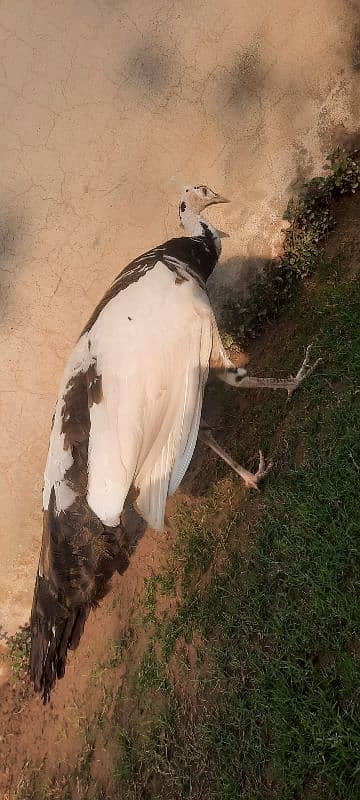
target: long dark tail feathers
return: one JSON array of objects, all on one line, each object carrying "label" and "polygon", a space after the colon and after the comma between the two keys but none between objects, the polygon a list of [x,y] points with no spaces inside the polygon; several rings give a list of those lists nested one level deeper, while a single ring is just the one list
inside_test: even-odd
[{"label": "long dark tail feathers", "polygon": [[55,494],[52,488],[48,510],[44,512],[43,539],[31,616],[31,643],[29,672],[36,691],[42,694],[44,704],[48,702],[57,679],[64,676],[68,649],[74,650],[79,644],[89,612],[98,605],[110,588],[110,581],[115,569],[122,575],[128,566],[130,557],[144,531],[145,523],[136,513],[134,521],[129,513],[126,527],[121,523],[115,529],[104,526],[80,495],[71,510],[55,513]]},{"label": "long dark tail feathers", "polygon": [[48,702],[56,680],[64,677],[68,650],[77,648],[91,607],[82,607],[69,611],[65,608],[55,599],[50,590],[48,581],[38,575],[35,589],[31,620],[31,630],[32,636],[29,667],[30,677],[33,682],[35,691],[41,693],[44,704]]}]

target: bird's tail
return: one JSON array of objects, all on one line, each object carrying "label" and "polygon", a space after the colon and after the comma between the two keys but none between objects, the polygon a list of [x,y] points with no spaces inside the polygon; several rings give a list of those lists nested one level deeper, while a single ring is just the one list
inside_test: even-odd
[{"label": "bird's tail", "polygon": [[55,514],[55,495],[52,489],[48,511],[44,511],[43,537],[31,616],[31,642],[29,672],[36,691],[41,693],[45,704],[49,701],[51,692],[57,679],[64,676],[68,650],[78,647],[90,609],[95,608],[107,593],[114,570],[123,573],[128,566],[130,554],[136,545],[136,538],[132,531],[127,533],[121,524],[111,529],[102,524],[82,498],[72,510]]},{"label": "bird's tail", "polygon": [[41,693],[45,705],[49,700],[51,692],[57,679],[64,677],[68,649],[76,649],[79,643],[91,605],[86,605],[70,610],[60,604],[51,591],[49,582],[38,574],[35,589],[31,618],[32,639],[31,644],[29,672],[36,691]]}]

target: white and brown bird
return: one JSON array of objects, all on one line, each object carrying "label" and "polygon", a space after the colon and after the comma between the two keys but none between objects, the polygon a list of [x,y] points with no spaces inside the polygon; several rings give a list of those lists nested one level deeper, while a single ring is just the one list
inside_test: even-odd
[{"label": "white and brown bird", "polygon": [[123,571],[140,532],[127,527],[127,514],[133,507],[145,524],[159,531],[163,529],[166,499],[177,489],[189,465],[200,430],[201,438],[234,468],[249,486],[256,487],[268,470],[262,456],[256,475],[242,468],[216,443],[201,417],[204,390],[210,369],[226,382],[239,388],[264,387],[287,389],[290,395],[315,365],[309,367],[307,357],[296,378],[285,381],[248,377],[246,371],[233,365],[224,351],[205,285],[218,260],[222,248],[218,232],[201,215],[206,206],[227,201],[205,185],[184,187],[179,207],[180,220],[188,235],[170,240],[135,259],[118,275],[90,318],[72,352],[64,372],[55,411],[44,479],[43,502],[43,539],[32,609],[30,672],[35,688],[47,703],[56,679],[64,675],[68,649],[77,647],[89,612],[105,593],[108,581],[115,570]]}]

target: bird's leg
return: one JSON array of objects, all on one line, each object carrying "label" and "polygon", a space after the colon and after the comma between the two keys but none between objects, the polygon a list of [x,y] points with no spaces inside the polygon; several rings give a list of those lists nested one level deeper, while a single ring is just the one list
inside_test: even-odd
[{"label": "bird's leg", "polygon": [[234,366],[226,367],[222,370],[216,370],[216,373],[220,379],[229,384],[236,387],[248,389],[255,388],[286,389],[289,399],[300,385],[316,368],[322,359],[318,358],[311,366],[310,361],[310,354],[312,345],[309,345],[306,350],[305,357],[296,375],[287,379],[276,379],[265,377],[252,377],[247,375],[244,369],[238,369]]},{"label": "bird's leg", "polygon": [[272,466],[272,462],[270,460],[267,466],[261,450],[260,453],[259,467],[256,473],[251,473],[232,459],[232,457],[217,443],[212,434],[210,429],[202,419],[200,424],[199,437],[200,440],[209,447],[237,473],[244,481],[246,486],[258,490],[260,481],[268,474]]}]

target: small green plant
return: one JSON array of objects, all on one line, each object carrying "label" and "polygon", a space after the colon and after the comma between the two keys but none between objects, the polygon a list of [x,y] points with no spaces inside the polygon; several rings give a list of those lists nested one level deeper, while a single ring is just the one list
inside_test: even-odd
[{"label": "small green plant", "polygon": [[305,184],[303,190],[298,198],[290,199],[283,218],[290,224],[285,233],[282,255],[277,259],[268,263],[263,272],[256,277],[250,288],[247,300],[237,302],[233,300],[225,305],[223,316],[222,335],[240,343],[256,336],[267,320],[274,319],[288,302],[295,285],[302,279],[312,274],[323,257],[318,244],[335,225],[335,217],[332,206],[339,197],[346,193],[356,193],[360,184],[360,161],[358,151],[350,153],[338,147],[328,158],[324,168],[328,173]]},{"label": "small green plant", "polygon": [[155,641],[151,639],[141,661],[137,679],[138,686],[141,691],[145,691],[152,688],[159,692],[166,687],[167,683],[164,667],[164,664],[160,656],[158,655]]},{"label": "small green plant", "polygon": [[15,680],[18,681],[24,676],[27,671],[30,651],[31,635],[29,626],[23,626],[19,631],[19,632],[12,636],[5,637],[9,655],[9,659],[13,675]]},{"label": "small green plant", "polygon": [[118,640],[111,640],[109,647],[109,656],[105,663],[105,668],[115,668],[121,665],[125,654],[134,640],[135,634],[134,628],[130,625],[123,632]]},{"label": "small green plant", "polygon": [[312,273],[318,258],[318,242],[335,226],[335,216],[331,208],[331,202],[341,195],[348,192],[355,193],[360,183],[360,165],[355,154],[348,153],[339,147],[335,152],[327,157],[327,163],[324,168],[329,174],[314,178],[309,182],[305,184],[304,188],[297,200],[290,200],[283,219],[290,221],[290,226],[285,235],[284,252],[281,261],[300,277],[304,277]]}]

